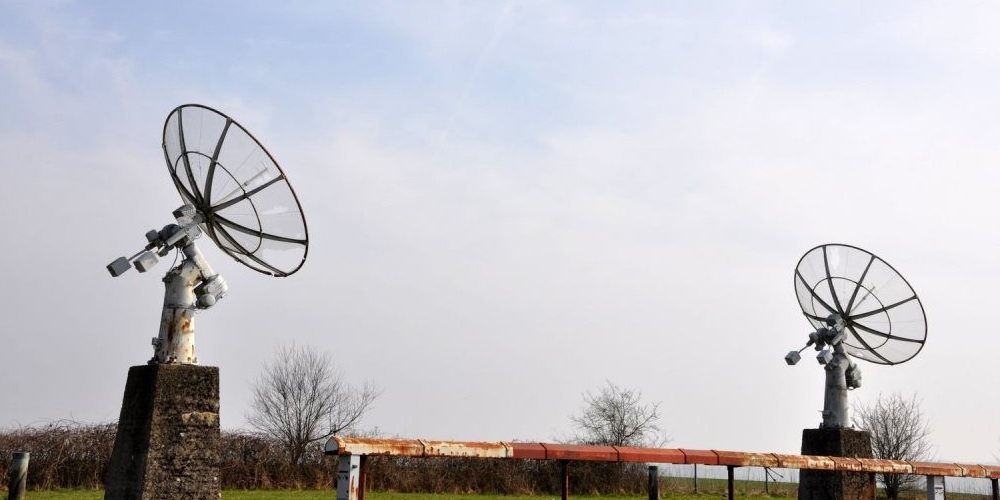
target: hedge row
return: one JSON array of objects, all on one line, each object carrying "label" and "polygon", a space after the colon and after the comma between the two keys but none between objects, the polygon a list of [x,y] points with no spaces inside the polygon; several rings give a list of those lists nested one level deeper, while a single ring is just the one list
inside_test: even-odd
[{"label": "hedge row", "polygon": [[[371,457],[369,463],[368,488],[373,490],[407,492],[519,494],[535,493],[558,494],[561,488],[561,472],[558,463],[548,461],[481,459],[418,459],[402,457]],[[60,421],[37,427],[23,427],[0,431],[0,466],[4,479],[0,488],[6,488],[13,452],[29,452],[28,489],[85,488],[102,488],[116,433],[116,423],[87,424],[69,421]],[[333,489],[337,465],[333,458],[323,456],[320,442],[310,449],[299,463],[291,464],[279,442],[267,436],[244,431],[223,431],[221,435],[221,480],[223,489]],[[571,490],[580,493],[606,494],[641,493],[646,486],[645,467],[641,464],[575,463],[570,464]]]}]

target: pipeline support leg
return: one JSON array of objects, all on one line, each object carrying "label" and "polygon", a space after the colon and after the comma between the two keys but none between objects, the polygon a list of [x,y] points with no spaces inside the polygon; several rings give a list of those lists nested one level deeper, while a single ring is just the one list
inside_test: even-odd
[{"label": "pipeline support leg", "polygon": [[337,491],[337,500],[359,500],[358,492],[360,481],[360,456],[354,455],[343,455],[338,458]]},{"label": "pipeline support leg", "polygon": [[945,500],[945,482],[943,476],[926,476],[927,500]]},{"label": "pipeline support leg", "polygon": [[728,484],[727,490],[728,494],[728,500],[735,500],[734,475],[734,466],[727,466]]},{"label": "pipeline support leg", "polygon": [[562,483],[561,500],[568,500],[569,492],[569,487],[568,460],[560,460],[560,466],[562,478]]},{"label": "pipeline support leg", "polygon": [[360,455],[359,472],[358,500],[364,500],[367,487],[367,481],[368,455]]},{"label": "pipeline support leg", "polygon": [[658,466],[648,466],[648,500],[660,500]]},{"label": "pipeline support leg", "polygon": [[26,486],[27,471],[30,457],[30,452],[13,452],[12,459],[9,470],[9,479],[8,500],[23,500]]}]

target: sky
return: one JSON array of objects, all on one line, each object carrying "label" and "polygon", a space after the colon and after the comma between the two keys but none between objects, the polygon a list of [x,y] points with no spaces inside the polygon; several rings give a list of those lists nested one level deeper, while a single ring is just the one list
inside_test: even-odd
[{"label": "sky", "polygon": [[680,2],[516,1],[172,2],[151,4],[64,0],[0,0],[0,149],[5,180],[0,185],[0,231],[7,268],[1,289],[0,429],[58,421],[103,422],[118,418],[127,370],[151,358],[169,261],[146,273],[109,277],[105,265],[144,246],[144,232],[171,222],[179,201],[161,151],[163,121],[178,104],[197,103],[220,109],[252,132],[280,163],[302,204],[311,237],[307,262],[297,274],[272,278],[234,262],[204,237],[198,246],[229,285],[229,295],[196,319],[199,363],[221,369],[221,427],[245,430],[251,384],[277,347],[293,343],[330,353],[349,382],[375,382],[383,392],[362,425],[393,436],[428,439],[556,441],[574,433],[570,417],[581,412],[582,395],[612,381],[659,405],[669,447],[799,453],[802,430],[819,426],[825,374],[809,354],[796,366],[785,365],[784,354],[803,345],[811,328],[799,309],[792,282],[797,259],[818,244],[843,243],[868,249],[900,271],[920,296],[928,321],[927,343],[916,358],[894,367],[860,362],[864,381],[850,399],[862,404],[885,394],[916,395],[933,430],[934,459],[992,464],[1000,452],[1000,401],[990,389],[1000,342],[995,327],[1000,171],[1000,4],[993,2]]}]

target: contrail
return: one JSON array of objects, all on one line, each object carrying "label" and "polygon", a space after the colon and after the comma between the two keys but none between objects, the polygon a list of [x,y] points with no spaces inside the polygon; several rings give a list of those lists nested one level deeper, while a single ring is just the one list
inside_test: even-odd
[{"label": "contrail", "polygon": [[458,99],[445,127],[444,137],[449,137],[454,121],[465,106],[465,104],[487,60],[495,49],[501,37],[503,30],[503,26],[513,8],[515,0],[508,0],[501,11],[493,27],[493,32],[491,38],[482,51]]}]

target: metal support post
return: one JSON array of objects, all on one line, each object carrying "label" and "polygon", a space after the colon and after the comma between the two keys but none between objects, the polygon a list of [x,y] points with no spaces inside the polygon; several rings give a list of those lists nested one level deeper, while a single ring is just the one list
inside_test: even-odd
[{"label": "metal support post", "polygon": [[364,500],[367,487],[367,483],[368,455],[360,455],[359,472],[358,500]]},{"label": "metal support post", "polygon": [[693,476],[694,488],[694,494],[699,494],[698,470],[698,465],[694,463],[694,472]]},{"label": "metal support post", "polygon": [[361,457],[357,455],[341,455],[338,460],[337,489],[337,500],[360,500],[358,495],[360,480],[360,463]]},{"label": "metal support post", "polygon": [[29,462],[30,452],[16,452],[12,454],[12,461],[10,467],[10,477],[8,495],[8,500],[23,500],[26,486],[27,471]]},{"label": "metal support post", "polygon": [[991,478],[992,500],[1000,500],[1000,479],[995,478]]},{"label": "metal support post", "polygon": [[568,460],[560,460],[560,464],[562,479],[562,483],[561,500],[568,500],[569,492],[569,487]]},{"label": "metal support post", "polygon": [[927,500],[945,500],[945,481],[943,476],[926,476]]},{"label": "metal support post", "polygon": [[728,480],[728,488],[727,486],[728,498],[730,500],[735,500],[734,475],[734,471],[735,467],[730,465],[731,466],[727,466]]},{"label": "metal support post", "polygon": [[648,466],[648,500],[660,500],[658,466]]}]

